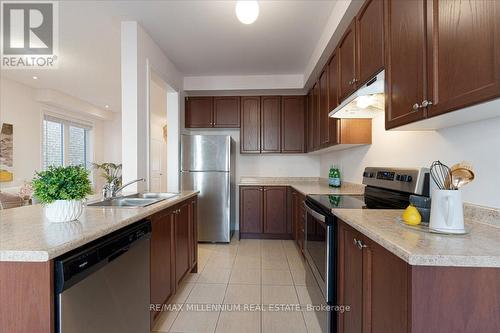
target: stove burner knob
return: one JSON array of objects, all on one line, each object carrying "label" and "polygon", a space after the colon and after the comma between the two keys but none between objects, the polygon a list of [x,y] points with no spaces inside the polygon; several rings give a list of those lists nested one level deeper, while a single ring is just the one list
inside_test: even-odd
[{"label": "stove burner knob", "polygon": [[398,180],[405,182],[412,182],[412,176],[408,175],[400,175],[400,179]]},{"label": "stove burner knob", "polygon": [[369,174],[369,178],[373,178],[374,175],[371,171]]}]

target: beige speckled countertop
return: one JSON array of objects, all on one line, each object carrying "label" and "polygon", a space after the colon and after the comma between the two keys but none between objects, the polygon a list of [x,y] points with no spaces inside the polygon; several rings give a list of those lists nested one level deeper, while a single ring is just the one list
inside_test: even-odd
[{"label": "beige speckled countertop", "polygon": [[343,182],[340,188],[333,188],[329,187],[326,179],[315,177],[242,177],[239,184],[241,186],[290,186],[304,195],[315,194],[326,194],[349,195],[362,195],[364,192],[364,185],[353,183]]},{"label": "beige speckled countertop", "polygon": [[180,195],[143,208],[89,207],[85,207],[83,214],[78,221],[59,223],[51,223],[45,220],[43,206],[38,205],[16,208],[0,211],[0,261],[11,261],[40,262],[47,261],[133,223],[196,195],[198,191],[182,191]]},{"label": "beige speckled countertop", "polygon": [[396,218],[401,215],[402,210],[372,210],[350,209],[332,209],[333,213],[339,218],[377,243],[407,262],[412,265],[435,266],[489,267],[500,267],[500,227],[472,221],[466,217],[466,226],[470,229],[470,233],[465,235],[449,235],[433,234],[411,229],[397,222]]}]

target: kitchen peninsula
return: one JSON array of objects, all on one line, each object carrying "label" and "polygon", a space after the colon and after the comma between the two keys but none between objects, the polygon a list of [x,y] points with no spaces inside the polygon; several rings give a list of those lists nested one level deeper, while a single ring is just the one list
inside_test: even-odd
[{"label": "kitchen peninsula", "polygon": [[[55,319],[54,298],[54,259],[145,219],[151,221],[150,277],[151,281],[151,303],[162,304],[175,293],[177,286],[188,272],[197,272],[197,243],[196,239],[197,221],[197,191],[183,191],[176,196],[143,208],[85,207],[84,212],[78,221],[63,223],[50,223],[45,220],[42,206],[37,205],[0,211],[0,332],[54,332]],[[157,318],[152,312],[151,323]]]}]

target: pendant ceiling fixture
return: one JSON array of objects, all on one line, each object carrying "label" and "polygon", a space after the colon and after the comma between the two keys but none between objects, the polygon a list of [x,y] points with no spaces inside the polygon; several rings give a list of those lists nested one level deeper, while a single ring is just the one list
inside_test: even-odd
[{"label": "pendant ceiling fixture", "polygon": [[247,0],[243,1],[237,1],[236,7],[235,9],[237,18],[243,23],[246,24],[251,24],[255,22],[258,17],[259,13],[259,5],[257,1],[250,1]]}]

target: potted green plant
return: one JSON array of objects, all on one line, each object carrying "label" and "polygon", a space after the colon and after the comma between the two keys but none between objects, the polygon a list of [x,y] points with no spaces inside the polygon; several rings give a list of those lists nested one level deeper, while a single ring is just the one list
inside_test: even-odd
[{"label": "potted green plant", "polygon": [[118,187],[121,186],[121,176],[122,164],[117,164],[109,162],[107,162],[100,164],[96,163],[92,163],[92,166],[97,170],[101,170],[101,174],[100,175],[105,179],[107,184],[110,184],[114,182]]},{"label": "potted green plant", "polygon": [[45,206],[45,214],[48,220],[52,222],[62,222],[77,220],[83,212],[83,201],[88,195],[92,194],[91,184],[89,178],[89,171],[81,166],[56,167],[52,166],[45,171],[37,172],[35,177],[32,182],[34,194],[38,202]]}]

